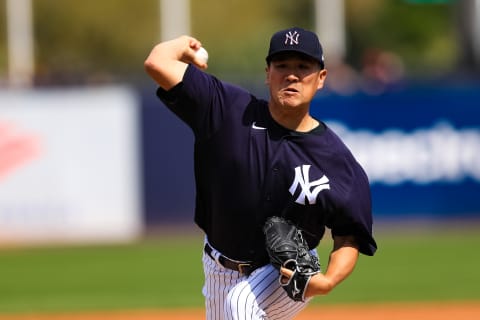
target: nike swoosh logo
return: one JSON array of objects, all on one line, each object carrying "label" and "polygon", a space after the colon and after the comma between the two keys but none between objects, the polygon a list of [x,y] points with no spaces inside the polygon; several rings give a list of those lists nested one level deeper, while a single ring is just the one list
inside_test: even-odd
[{"label": "nike swoosh logo", "polygon": [[265,130],[268,128],[257,126],[255,121],[254,123],[253,121],[252,126],[252,128],[258,130]]}]

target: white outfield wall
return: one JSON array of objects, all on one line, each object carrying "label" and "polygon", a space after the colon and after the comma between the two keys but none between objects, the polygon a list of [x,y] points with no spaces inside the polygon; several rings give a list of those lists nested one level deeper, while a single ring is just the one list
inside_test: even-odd
[{"label": "white outfield wall", "polygon": [[0,91],[0,244],[34,244],[58,242],[69,242],[73,243],[126,241],[136,238],[142,230],[139,136],[138,121],[140,102],[134,91],[124,87],[34,90],[18,90]]}]

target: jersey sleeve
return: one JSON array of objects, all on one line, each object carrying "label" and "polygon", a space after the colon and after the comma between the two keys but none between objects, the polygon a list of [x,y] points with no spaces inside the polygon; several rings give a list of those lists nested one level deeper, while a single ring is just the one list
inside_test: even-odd
[{"label": "jersey sleeve", "polygon": [[373,233],[372,229],[373,225],[371,198],[369,182],[366,174],[359,164],[352,158],[350,164],[351,176],[349,180],[349,186],[345,199],[340,207],[336,208],[335,212],[330,217],[327,226],[331,228],[332,236],[343,236],[354,235],[359,246],[359,251],[363,254],[371,256],[376,252],[377,245],[373,237]]},{"label": "jersey sleeve", "polygon": [[194,66],[189,65],[181,82],[167,92],[160,87],[157,91],[157,95],[166,106],[192,129],[197,139],[207,138],[216,132],[223,122],[224,118],[228,114],[225,109],[234,107],[236,102],[249,99],[249,95],[241,89],[227,83],[223,82],[211,75],[203,72]]}]

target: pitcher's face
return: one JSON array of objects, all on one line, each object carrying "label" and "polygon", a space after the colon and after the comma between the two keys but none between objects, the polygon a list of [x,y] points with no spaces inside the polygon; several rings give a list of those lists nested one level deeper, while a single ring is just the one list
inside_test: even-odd
[{"label": "pitcher's face", "polygon": [[290,54],[283,54],[273,59],[270,64],[266,69],[266,82],[269,87],[271,103],[275,105],[292,108],[309,105],[318,90],[323,87],[327,72],[325,69],[321,69],[319,63],[315,60],[303,55],[288,53]]}]

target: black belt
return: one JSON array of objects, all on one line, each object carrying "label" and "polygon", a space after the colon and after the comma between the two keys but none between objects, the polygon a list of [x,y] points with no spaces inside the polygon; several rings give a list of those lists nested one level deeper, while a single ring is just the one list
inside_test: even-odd
[{"label": "black belt", "polygon": [[[233,260],[226,257],[220,254],[218,258],[218,262],[223,266],[228,269],[229,269],[240,272],[242,274],[249,275],[259,266],[257,266],[252,262],[242,262]],[[213,249],[208,243],[206,243],[204,249],[205,253],[209,255],[214,261],[216,259],[215,258],[212,253]]]}]

